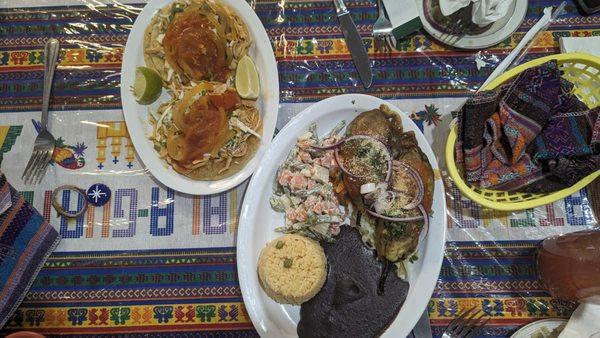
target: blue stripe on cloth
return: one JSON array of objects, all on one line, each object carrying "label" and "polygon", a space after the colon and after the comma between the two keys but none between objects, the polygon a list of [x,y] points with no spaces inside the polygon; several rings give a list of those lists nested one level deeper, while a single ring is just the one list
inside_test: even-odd
[{"label": "blue stripe on cloth", "polygon": [[196,273],[203,272],[209,272],[232,271],[236,266],[235,262],[230,263],[206,264],[201,263],[186,265],[165,265],[133,266],[100,266],[96,265],[88,267],[75,268],[71,267],[67,269],[46,269],[41,272],[40,276],[50,273],[54,276],[70,276],[75,272],[82,275],[97,275],[114,273],[118,274],[122,269],[126,268],[128,274],[141,273],[158,273],[156,274],[165,273],[192,272]]},{"label": "blue stripe on cloth", "polygon": [[[164,289],[182,288],[191,289],[195,288],[224,287],[238,287],[238,280],[235,281],[226,282],[222,281],[206,282],[188,283],[184,282],[178,283],[164,283],[160,284],[146,283],[116,284],[118,283],[107,285],[106,284],[100,285],[79,285],[75,286],[71,285],[63,286],[43,286],[43,292],[57,292],[62,290],[69,291],[75,289],[83,291],[103,290],[107,288],[111,290],[132,290],[155,289],[165,288]],[[38,291],[41,289],[35,286],[30,291]]]},{"label": "blue stripe on cloth", "polygon": [[[35,254],[36,248],[40,243],[32,242],[32,239],[40,229],[40,225],[44,223],[44,220],[41,215],[35,213],[29,220],[20,232],[12,246],[15,255],[14,259],[6,259],[0,267],[0,285],[6,286],[7,281],[15,268],[18,261],[28,248],[29,252],[23,263],[25,265],[30,264],[30,257]],[[10,224],[9,226],[9,232],[10,230]],[[18,268],[22,270],[22,267]]]},{"label": "blue stripe on cloth", "polygon": [[[216,303],[239,302],[244,302],[241,293],[239,296],[225,297],[212,297],[201,296],[185,298],[177,297],[152,298],[148,299],[138,297],[133,299],[110,299],[91,300],[87,299],[78,301],[65,298],[49,301],[37,302],[26,300],[22,303],[21,307],[34,308],[61,307],[93,307],[98,306],[102,307],[111,306],[129,306],[152,305],[167,305],[175,303],[179,305]],[[136,289],[133,289],[131,293],[134,294]],[[163,290],[168,291],[168,287]],[[2,331],[0,329],[0,337]]]},{"label": "blue stripe on cloth", "polygon": [[584,139],[584,137],[581,133],[581,130],[579,125],[575,116],[569,116],[568,119],[571,128],[572,134],[575,138],[578,144],[577,147],[578,147],[577,151],[582,153],[585,154],[591,154],[592,152],[589,146],[589,141]]},{"label": "blue stripe on cloth", "polygon": [[120,260],[120,259],[129,261],[134,260],[139,257],[146,259],[149,257],[156,255],[165,256],[175,256],[184,255],[185,257],[194,256],[207,256],[206,254],[211,253],[215,254],[208,256],[222,257],[223,253],[231,254],[235,256],[236,251],[236,247],[216,247],[212,248],[186,248],[164,249],[157,249],[135,250],[130,251],[124,250],[89,251],[85,252],[54,252],[52,255],[51,260],[56,260],[62,258],[69,258],[69,262],[80,260],[88,261],[88,259],[101,258],[110,256],[111,260]]},{"label": "blue stripe on cloth", "polygon": [[[25,203],[24,199],[18,194],[18,199],[12,203],[15,205],[11,211],[7,212],[8,216],[12,218],[8,220],[7,228],[0,237],[0,243],[5,246],[12,246],[17,239],[17,237],[21,232],[27,226],[27,222],[32,216],[36,212],[31,208],[29,208]],[[20,205],[19,209],[15,211],[14,207],[15,208],[19,206]],[[6,219],[2,222],[5,223]]]}]

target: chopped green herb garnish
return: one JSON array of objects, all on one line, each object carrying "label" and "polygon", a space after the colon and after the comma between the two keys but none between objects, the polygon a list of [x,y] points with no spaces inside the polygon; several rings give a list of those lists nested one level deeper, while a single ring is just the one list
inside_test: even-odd
[{"label": "chopped green herb garnish", "polygon": [[371,155],[371,164],[374,168],[379,169],[386,164],[386,158],[384,154],[380,151],[377,151],[377,152]]},{"label": "chopped green herb garnish", "polygon": [[406,231],[409,225],[404,223],[398,222],[394,222],[391,227],[390,230],[391,235],[395,238],[400,238],[405,236],[406,235]]},{"label": "chopped green herb garnish", "polygon": [[357,150],[357,155],[360,157],[366,157],[369,153],[371,149],[371,145],[369,144],[365,144],[367,145],[364,145]]},{"label": "chopped green herb garnish", "polygon": [[284,261],[284,268],[291,268],[293,261],[291,258],[285,258]]},{"label": "chopped green herb garnish", "polygon": [[171,14],[170,12],[169,20],[172,20],[175,15],[176,14],[182,12],[183,12],[184,8],[185,7],[181,4],[174,4],[171,9]]},{"label": "chopped green herb garnish", "polygon": [[417,259],[418,261],[418,256],[417,254],[413,254],[413,255],[409,257],[409,261],[410,263],[414,263]]},{"label": "chopped green herb garnish", "polygon": [[280,249],[283,248],[284,244],[284,242],[280,240],[278,241],[277,241],[276,245],[276,249]]}]

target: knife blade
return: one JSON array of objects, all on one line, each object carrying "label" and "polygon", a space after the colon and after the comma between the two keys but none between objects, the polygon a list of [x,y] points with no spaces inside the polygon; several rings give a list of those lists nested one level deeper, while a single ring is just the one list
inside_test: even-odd
[{"label": "knife blade", "polygon": [[432,337],[432,333],[427,309],[426,308],[424,312],[417,323],[413,329],[412,333],[413,333],[414,337],[419,338],[430,338]]},{"label": "knife blade", "polygon": [[341,29],[356,68],[365,88],[369,88],[371,86],[373,77],[370,61],[366,50],[364,44],[352,19],[349,12],[344,4],[343,0],[333,0]]}]

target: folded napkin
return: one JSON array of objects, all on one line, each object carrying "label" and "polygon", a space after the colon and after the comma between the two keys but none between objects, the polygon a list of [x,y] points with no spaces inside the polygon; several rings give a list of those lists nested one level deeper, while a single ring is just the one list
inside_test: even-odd
[{"label": "folded napkin", "polygon": [[472,22],[481,27],[486,26],[506,16],[511,5],[514,0],[439,0],[440,10],[444,16],[449,16],[462,8],[466,7],[473,1],[472,14]]},{"label": "folded napkin", "polygon": [[600,36],[588,36],[584,37],[560,37],[559,42],[561,50],[561,53],[581,52],[591,54],[596,56],[600,56]]},{"label": "folded napkin", "polygon": [[395,38],[399,40],[408,35],[416,31],[422,27],[422,24],[416,2],[412,1],[383,0],[385,10],[388,16],[393,28],[392,32]]},{"label": "folded napkin", "polygon": [[563,338],[600,337],[600,304],[588,303],[581,303],[573,313],[567,324],[559,336],[559,338]]},{"label": "folded napkin", "polygon": [[535,160],[548,160],[563,156],[584,156],[593,154],[592,134],[594,130],[594,126],[597,122],[600,110],[600,107],[595,109],[570,112],[557,114],[550,119],[539,136],[535,140],[534,144],[536,148],[534,156]]},{"label": "folded napkin", "polygon": [[515,80],[495,90],[479,92],[464,105],[458,117],[458,141],[456,145],[457,163],[464,164],[466,180],[476,186],[510,191],[533,192],[549,192],[566,188],[591,173],[600,169],[600,123],[598,119],[600,108],[590,110],[572,94],[573,84],[561,78],[556,60],[552,60],[542,65],[522,72]]},{"label": "folded napkin", "polygon": [[60,238],[56,230],[46,222],[40,214],[8,183],[4,174],[0,173],[0,211],[5,210],[0,216],[0,328],[3,326],[21,302],[47,258],[59,242]]},{"label": "folded napkin", "polygon": [[599,114],[594,126],[592,136],[591,147],[593,152],[596,153],[600,153],[600,114]]}]

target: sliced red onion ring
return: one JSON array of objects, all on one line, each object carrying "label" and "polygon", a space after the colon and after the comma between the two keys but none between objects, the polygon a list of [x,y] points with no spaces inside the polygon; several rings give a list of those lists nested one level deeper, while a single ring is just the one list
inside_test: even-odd
[{"label": "sliced red onion ring", "polygon": [[[409,222],[414,221],[423,220],[424,222],[423,228],[425,228],[425,235],[420,236],[419,243],[428,235],[429,227],[429,216],[422,204],[419,204],[418,207],[422,215],[420,216],[402,218],[398,218],[386,216],[377,213],[371,210],[366,209],[367,213],[373,216],[384,220],[396,222]],[[423,231],[420,232],[423,233]]]},{"label": "sliced red onion ring", "polygon": [[352,140],[361,139],[367,139],[372,141],[380,145],[385,151],[387,162],[388,163],[386,175],[384,182],[388,183],[391,176],[392,170],[392,158],[388,148],[384,143],[377,139],[371,136],[365,135],[356,135],[343,139],[336,143],[332,145],[323,147],[317,146],[310,146],[319,150],[334,150],[335,159],[338,165],[343,172],[351,177],[356,178],[361,178],[365,176],[356,175],[347,170],[340,159],[338,151],[341,146],[347,142]]},{"label": "sliced red onion ring", "polygon": [[425,216],[421,215],[422,216],[407,217],[401,218],[393,217],[382,215],[376,212],[369,209],[366,209],[367,213],[375,217],[385,220],[395,222],[409,222],[422,220]]},{"label": "sliced red onion ring", "polygon": [[407,210],[413,209],[417,207],[417,206],[421,204],[424,197],[424,184],[419,174],[413,167],[409,165],[404,162],[398,161],[393,161],[394,165],[399,165],[406,169],[412,177],[416,184],[417,188],[416,194],[413,200],[405,206],[401,206],[402,209]]},{"label": "sliced red onion ring", "polygon": [[[391,155],[388,150],[388,152],[385,153],[387,153],[388,167],[386,174],[386,176],[384,182],[387,183],[389,182],[391,177],[392,171],[392,160]],[[387,148],[386,149],[387,151]]]}]

